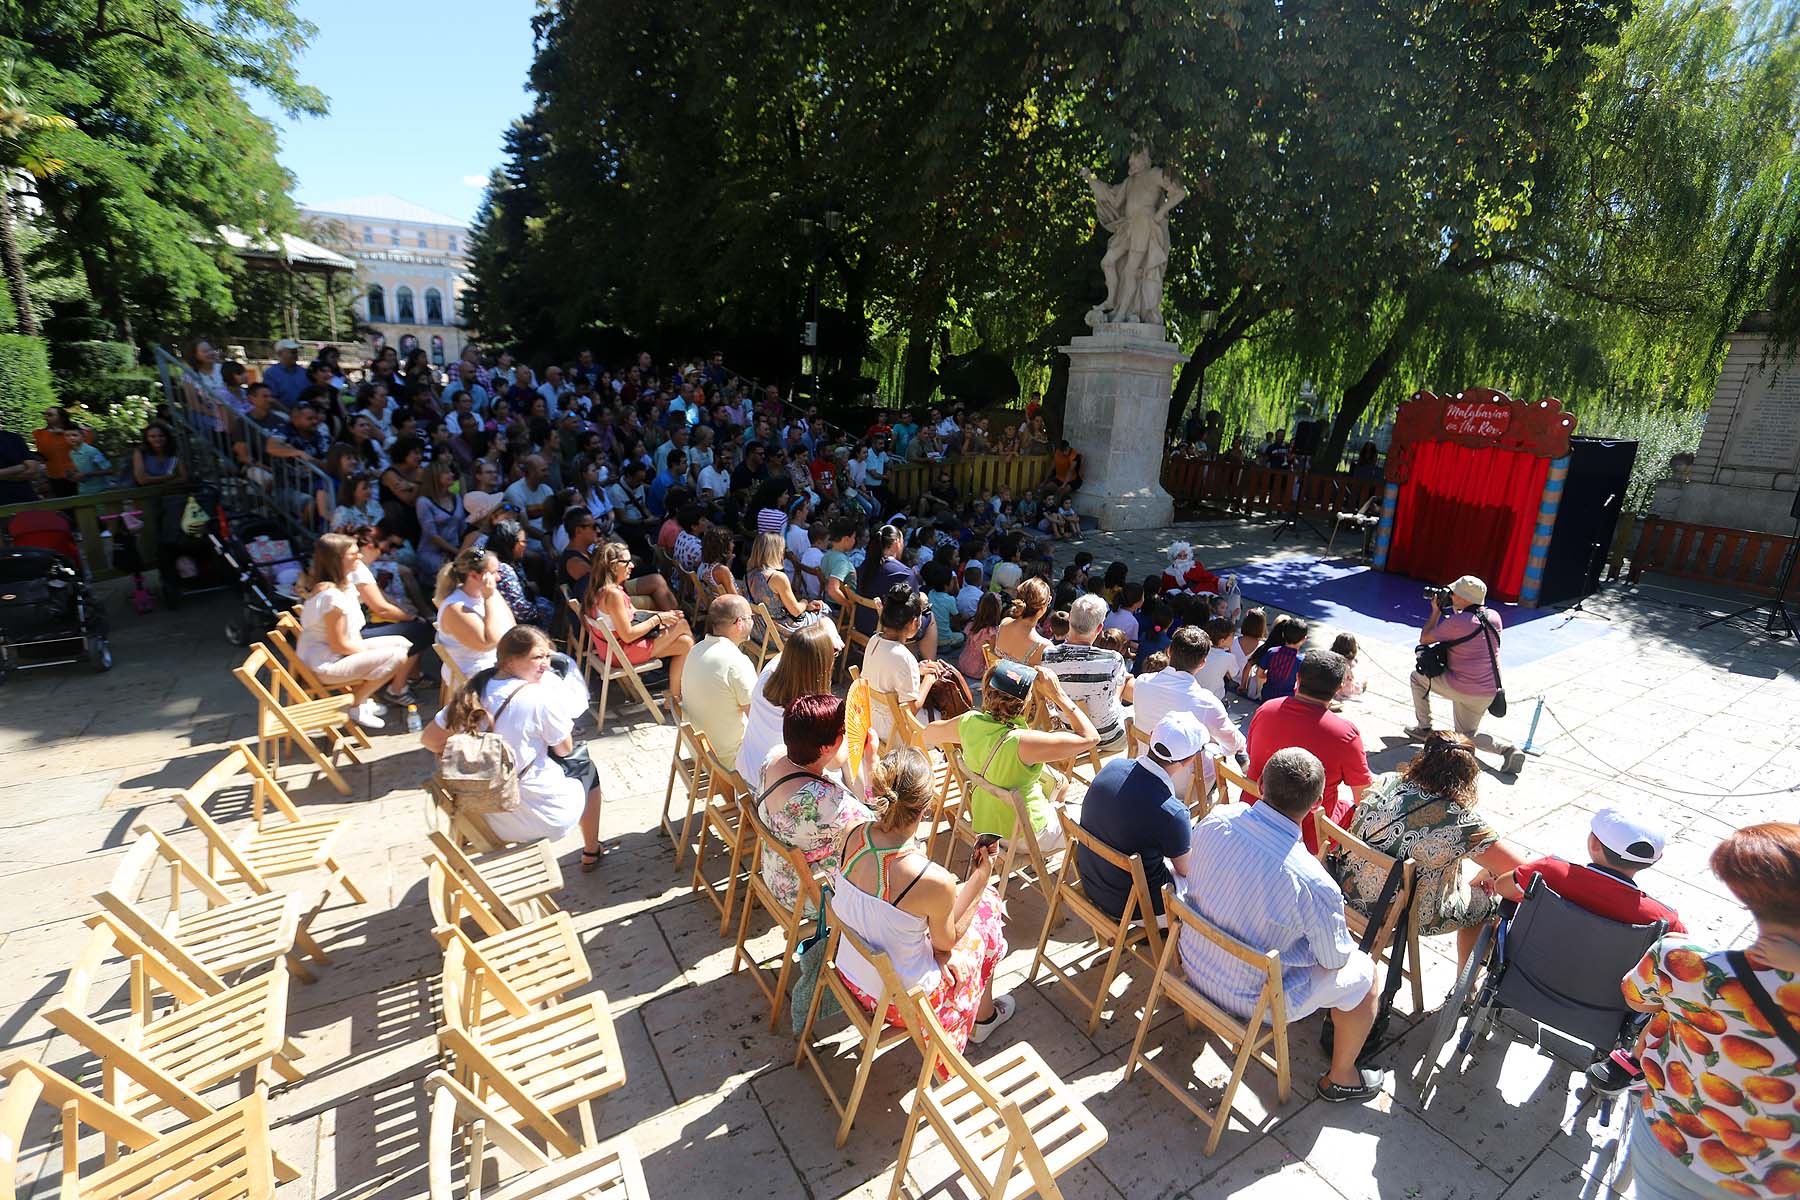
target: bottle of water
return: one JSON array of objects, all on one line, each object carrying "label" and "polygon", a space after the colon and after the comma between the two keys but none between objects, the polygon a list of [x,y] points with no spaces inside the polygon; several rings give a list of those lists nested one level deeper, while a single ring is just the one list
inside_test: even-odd
[{"label": "bottle of water", "polygon": [[409,732],[416,733],[422,731],[422,721],[416,703],[409,703],[406,708],[406,727]]}]

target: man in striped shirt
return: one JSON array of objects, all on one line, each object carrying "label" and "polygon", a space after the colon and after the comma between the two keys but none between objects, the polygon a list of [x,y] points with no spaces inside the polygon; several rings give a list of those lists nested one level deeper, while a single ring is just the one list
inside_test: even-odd
[{"label": "man in striped shirt", "polygon": [[1041,663],[1052,670],[1068,695],[1088,714],[1097,729],[1102,753],[1120,747],[1125,740],[1124,721],[1131,711],[1120,703],[1131,699],[1133,683],[1127,662],[1119,653],[1093,645],[1108,611],[1104,598],[1091,594],[1078,597],[1069,609],[1069,633],[1065,642],[1046,649]]},{"label": "man in striped shirt", "polygon": [[[1374,962],[1349,936],[1340,888],[1302,843],[1299,822],[1324,794],[1325,772],[1318,758],[1302,748],[1292,747],[1275,752],[1263,766],[1261,804],[1219,806],[1195,827],[1183,883],[1186,902],[1212,924],[1254,951],[1278,951],[1289,1025],[1325,1007],[1335,1027],[1330,1070],[1317,1084],[1320,1097],[1334,1102],[1367,1100],[1379,1093],[1383,1073],[1357,1065],[1379,1004]],[[1184,971],[1191,983],[1224,1009],[1241,1018],[1249,1017],[1263,984],[1264,974],[1185,927],[1178,944]]]}]

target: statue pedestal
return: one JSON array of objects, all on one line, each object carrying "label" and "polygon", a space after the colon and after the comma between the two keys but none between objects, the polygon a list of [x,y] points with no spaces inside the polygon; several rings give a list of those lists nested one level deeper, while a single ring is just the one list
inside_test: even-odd
[{"label": "statue pedestal", "polygon": [[1102,529],[1109,531],[1162,528],[1172,524],[1173,500],[1159,484],[1164,455],[1165,427],[1175,365],[1186,357],[1179,346],[1167,340],[1161,326],[1101,324],[1091,335],[1077,337],[1059,350],[1070,358],[1064,435],[1084,459],[1084,484],[1074,497],[1079,513],[1097,518]]}]

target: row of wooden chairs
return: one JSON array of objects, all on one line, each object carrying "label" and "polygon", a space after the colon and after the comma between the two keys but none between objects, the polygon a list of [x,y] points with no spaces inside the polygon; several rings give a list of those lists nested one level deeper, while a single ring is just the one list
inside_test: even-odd
[{"label": "row of wooden chairs", "polygon": [[[185,1195],[264,1197],[300,1173],[269,1150],[267,1087],[300,1080],[300,1050],[285,1033],[290,980],[314,978],[303,960],[330,961],[307,928],[338,888],[359,904],[365,896],[334,856],[343,822],[333,817],[303,817],[247,740],[239,743],[175,800],[206,846],[204,863],[149,823],[141,823],[108,883],[96,894],[97,910],[64,986],[42,1012],[46,1020],[100,1062],[100,1090],[97,1096],[45,1066],[20,1058],[0,1065],[8,1086],[0,1105],[0,1174],[9,1186],[27,1122],[38,1104],[49,1103],[63,1111],[63,1194],[88,1196]],[[102,972],[122,958],[128,970],[128,1005],[123,1015],[106,1011]],[[224,792],[247,789],[247,829],[232,838],[219,821]],[[77,1142],[83,1125],[101,1134],[104,1168],[84,1176]],[[220,1108],[210,1094],[231,1080],[250,1083],[249,1095]],[[149,1123],[173,1113],[191,1122],[167,1134],[154,1133]]]}]

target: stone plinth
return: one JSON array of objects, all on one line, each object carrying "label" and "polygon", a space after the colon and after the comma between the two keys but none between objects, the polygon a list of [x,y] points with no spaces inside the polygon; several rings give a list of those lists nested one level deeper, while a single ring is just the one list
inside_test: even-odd
[{"label": "stone plinth", "polygon": [[1770,353],[1769,340],[1754,317],[1729,338],[1729,349],[1691,472],[1685,480],[1665,480],[1658,488],[1654,503],[1655,511],[1682,521],[1780,533],[1792,530],[1791,504],[1800,476],[1800,360],[1784,360]]},{"label": "stone plinth", "polygon": [[1071,358],[1063,432],[1084,460],[1084,484],[1076,494],[1076,507],[1083,515],[1096,517],[1103,531],[1161,528],[1172,523],[1174,502],[1159,484],[1174,366],[1185,357],[1179,346],[1166,340],[1162,327],[1126,324],[1098,326],[1093,334],[1074,338],[1059,350]]}]

